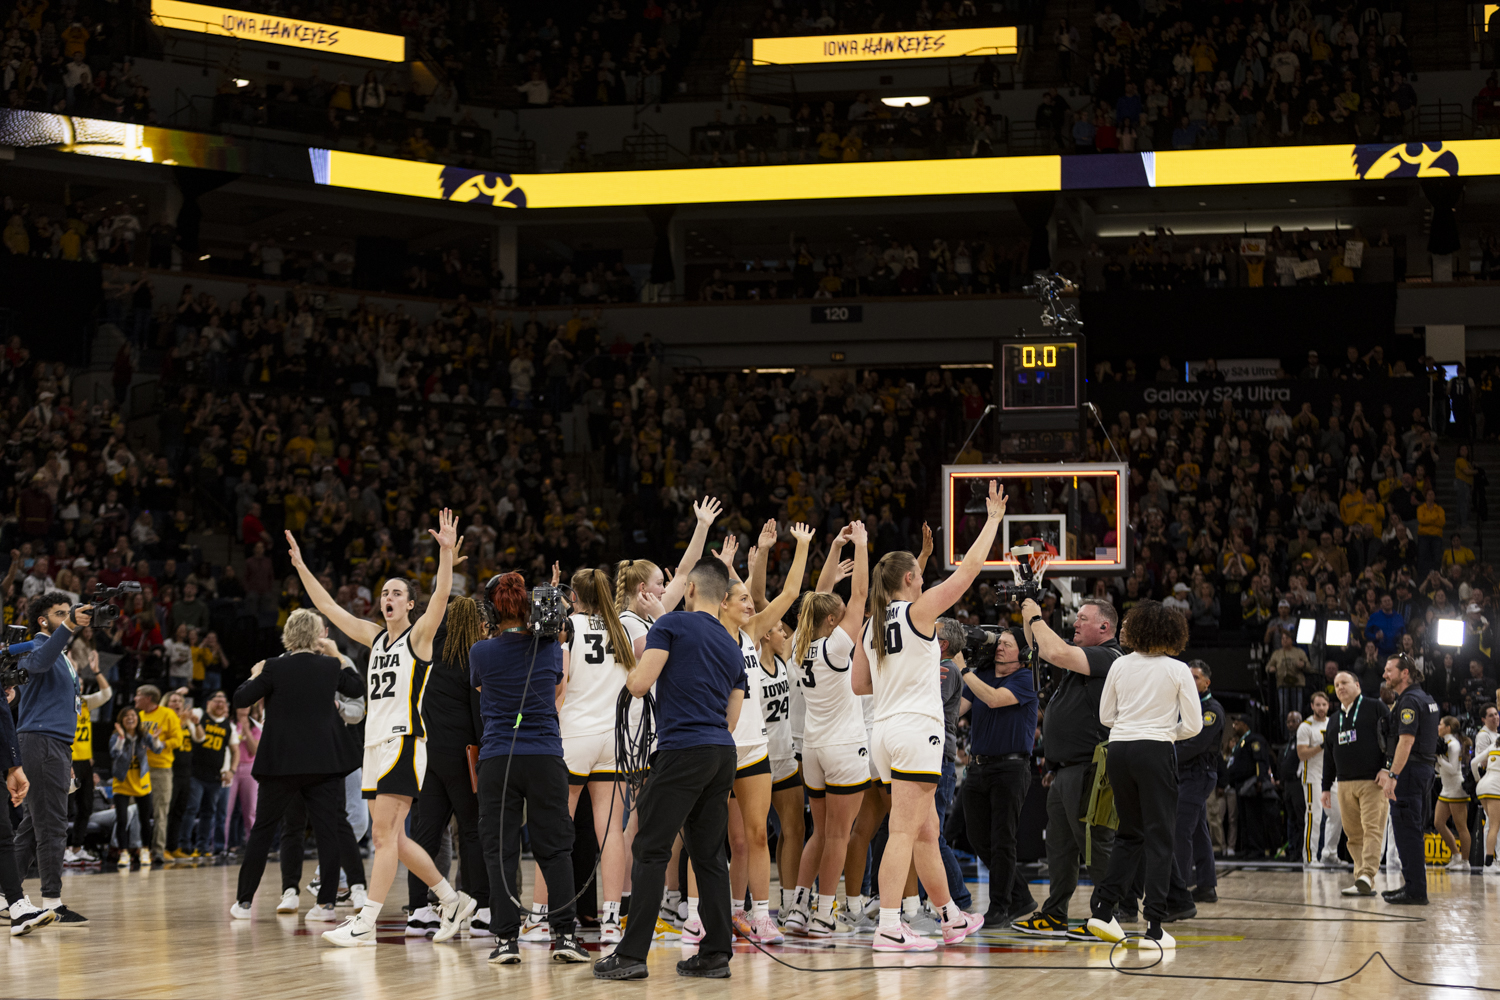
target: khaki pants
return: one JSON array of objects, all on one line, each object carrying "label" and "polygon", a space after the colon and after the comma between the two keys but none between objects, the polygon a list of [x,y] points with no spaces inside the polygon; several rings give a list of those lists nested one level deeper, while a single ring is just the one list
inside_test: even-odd
[{"label": "khaki pants", "polygon": [[1373,881],[1378,872],[1388,813],[1389,801],[1374,780],[1347,780],[1340,778],[1336,783],[1336,794],[1356,878],[1363,877]]},{"label": "khaki pants", "polygon": [[153,825],[150,849],[153,854],[160,857],[165,855],[167,840],[169,812],[173,789],[173,771],[171,767],[151,767],[153,818]]}]

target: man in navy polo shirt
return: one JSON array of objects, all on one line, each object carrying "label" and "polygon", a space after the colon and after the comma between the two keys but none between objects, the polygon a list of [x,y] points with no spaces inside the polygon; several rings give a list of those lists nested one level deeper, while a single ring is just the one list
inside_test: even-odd
[{"label": "man in navy polo shirt", "polygon": [[[639,831],[633,846],[632,886],[636,900],[660,900],[673,841],[685,824],[685,844],[698,880],[704,934],[699,953],[677,964],[679,975],[708,978],[728,978],[732,944],[729,877],[724,851],[728,814],[727,806],[736,771],[736,751],[732,735],[748,685],[740,644],[716,616],[731,584],[724,564],[711,557],[702,559],[689,575],[684,610],[666,614],[651,626],[644,653],[626,679],[631,695],[642,698],[656,684],[658,747],[639,805]],[[604,979],[644,979],[654,927],[650,918],[629,921],[616,952],[595,964],[594,975]]]},{"label": "man in navy polo shirt", "polygon": [[961,673],[966,689],[959,713],[971,712],[970,749],[972,761],[964,784],[964,808],[969,839],[990,870],[990,902],[985,917],[985,928],[1004,927],[1031,912],[1036,904],[1025,879],[1018,874],[1016,838],[1021,812],[1032,778],[1031,760],[1039,708],[1032,669],[1023,667],[1016,633],[1009,631],[999,634],[993,664],[963,665]]}]

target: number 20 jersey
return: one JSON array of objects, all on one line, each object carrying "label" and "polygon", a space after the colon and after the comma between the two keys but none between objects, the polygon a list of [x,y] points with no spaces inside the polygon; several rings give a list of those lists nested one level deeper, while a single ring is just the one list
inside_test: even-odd
[{"label": "number 20 jersey", "polygon": [[[877,723],[898,714],[917,714],[936,720],[941,725],[944,721],[940,671],[940,647],[935,635],[923,635],[913,626],[910,616],[911,602],[897,601],[888,604],[884,622],[867,621],[862,641],[870,666],[874,703],[873,721]],[[877,660],[872,631],[876,626],[885,630],[886,655],[883,660]]]},{"label": "number 20 jersey", "polygon": [[389,643],[389,632],[384,632],[372,643],[367,682],[367,711],[365,723],[365,746],[375,746],[400,737],[413,736],[425,741],[426,737],[421,714],[422,699],[431,663],[416,656],[411,647],[410,626],[398,639]]}]

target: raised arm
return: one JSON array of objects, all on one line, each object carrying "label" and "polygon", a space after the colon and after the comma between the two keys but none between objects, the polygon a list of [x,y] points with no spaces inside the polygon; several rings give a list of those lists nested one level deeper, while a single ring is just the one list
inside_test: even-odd
[{"label": "raised arm", "polygon": [[788,573],[782,592],[761,611],[752,618],[747,628],[752,640],[758,643],[773,624],[782,618],[800,593],[811,541],[815,534],[815,530],[800,522],[791,526],[790,530],[797,543],[793,564]]},{"label": "raised arm", "polygon": [[847,525],[831,540],[827,556],[819,575],[815,588],[816,592],[831,593],[839,578],[839,568],[843,546],[851,539],[850,525]]},{"label": "raised arm", "polygon": [[765,592],[767,563],[771,549],[775,544],[777,536],[777,523],[775,519],[768,519],[761,531],[756,544],[747,555],[749,575],[748,585],[756,612],[764,610],[768,603]]},{"label": "raised arm", "polygon": [[937,618],[960,599],[977,577],[992,546],[1006,509],[1007,499],[995,480],[991,480],[986,500],[987,520],[956,571],[944,580],[922,593],[909,610],[912,625],[921,632],[931,634]]},{"label": "raised arm", "polygon": [[922,526],[923,540],[921,550],[917,557],[919,579],[924,575],[926,565],[934,549],[934,538],[933,533],[928,523],[924,522]]},{"label": "raised arm", "polygon": [[854,549],[854,566],[851,578],[850,598],[845,607],[845,613],[839,625],[857,646],[865,612],[869,580],[868,563],[869,554],[867,529],[862,521],[857,521],[847,526]]},{"label": "raised arm", "polygon": [[376,623],[358,618],[338,604],[306,565],[292,532],[288,529],[285,534],[288,543],[290,558],[304,589],[318,610],[350,638],[366,646],[370,646],[383,629]]},{"label": "raised arm", "polygon": [[411,647],[414,654],[421,659],[430,659],[432,655],[432,639],[443,619],[451,591],[455,550],[457,542],[457,518],[452,510],[445,508],[439,512],[439,530],[429,529],[429,533],[437,540],[440,550],[439,567],[434,583],[434,589],[425,612],[412,628]]},{"label": "raised arm", "polygon": [[709,530],[722,511],[722,506],[716,498],[705,496],[702,501],[695,503],[693,509],[697,523],[694,532],[671,581],[666,585],[661,601],[665,611],[672,611],[680,603],[685,593],[688,575],[702,557]]}]

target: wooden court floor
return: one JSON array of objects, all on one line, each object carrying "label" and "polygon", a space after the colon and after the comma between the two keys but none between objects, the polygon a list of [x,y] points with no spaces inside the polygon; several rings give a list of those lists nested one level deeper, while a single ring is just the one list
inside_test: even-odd
[{"label": "wooden court floor", "polygon": [[[830,946],[800,942],[768,949],[788,964],[820,972],[797,971],[739,942],[728,982],[688,980],[674,974],[681,945],[658,944],[650,957],[651,978],[644,983],[602,983],[581,966],[553,966],[543,945],[525,946],[520,967],[492,967],[484,961],[493,941],[461,937],[443,945],[404,937],[399,895],[392,893],[382,924],[390,930],[378,948],[345,950],[325,945],[317,934],[331,925],[305,925],[308,895],[298,916],[277,915],[273,864],[248,922],[228,918],[237,867],[175,868],[119,873],[71,873],[64,879],[64,901],[90,919],[89,927],[69,930],[46,928],[0,944],[0,997],[199,998],[213,1000],[296,1000],[319,997],[395,1000],[507,996],[533,1000],[567,1000],[635,994],[663,997],[795,996],[812,990],[886,1000],[1011,993],[1017,996],[1195,998],[1442,998],[1480,994],[1403,983],[1378,963],[1339,985],[1309,986],[1156,976],[1233,976],[1326,981],[1350,974],[1377,949],[1411,979],[1500,989],[1500,879],[1430,869],[1430,907],[1390,907],[1378,899],[1344,899],[1337,890],[1351,879],[1347,872],[1300,873],[1229,870],[1221,873],[1219,904],[1200,905],[1199,918],[1171,925],[1180,949],[1140,977],[1112,971],[1110,946],[1040,941],[1009,933],[986,933],[957,947],[915,956],[874,955],[865,939],[842,939]],[[1148,965],[1148,950],[1115,952],[1115,963],[1128,970]],[[1087,887],[1074,896],[1073,917],[1086,917]],[[926,971],[883,971],[901,966],[943,965]],[[983,885],[976,887],[976,908],[985,903]]]}]

